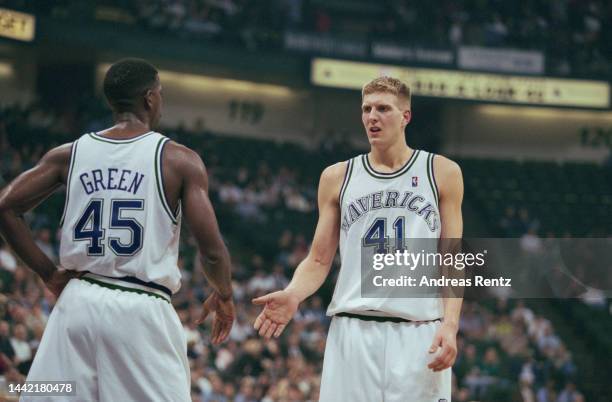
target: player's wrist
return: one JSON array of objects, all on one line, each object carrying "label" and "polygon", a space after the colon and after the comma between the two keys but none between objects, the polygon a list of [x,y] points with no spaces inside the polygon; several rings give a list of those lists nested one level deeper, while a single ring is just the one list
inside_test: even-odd
[{"label": "player's wrist", "polygon": [[222,291],[224,292],[219,291],[215,292],[217,293],[217,297],[224,302],[229,300],[232,298],[233,294],[232,290],[231,289],[228,291]]},{"label": "player's wrist", "polygon": [[284,290],[287,295],[288,295],[289,299],[295,303],[297,306],[303,300],[295,289],[289,288],[287,288]]},{"label": "player's wrist", "polygon": [[454,320],[446,320],[446,318],[443,322],[443,326],[451,330],[455,333],[457,333],[459,328],[459,324],[458,321]]}]

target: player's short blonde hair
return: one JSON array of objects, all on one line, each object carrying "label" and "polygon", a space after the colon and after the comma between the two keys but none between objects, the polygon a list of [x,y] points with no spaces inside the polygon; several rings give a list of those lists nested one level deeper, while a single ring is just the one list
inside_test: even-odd
[{"label": "player's short blonde hair", "polygon": [[377,77],[362,87],[362,99],[367,95],[375,93],[389,93],[394,95],[402,101],[406,101],[409,108],[411,104],[411,92],[409,86],[400,80],[396,78],[385,76]]}]

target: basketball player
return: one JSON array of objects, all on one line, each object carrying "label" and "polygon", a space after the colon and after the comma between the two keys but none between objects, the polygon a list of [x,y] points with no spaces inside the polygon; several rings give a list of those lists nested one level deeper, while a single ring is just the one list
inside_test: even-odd
[{"label": "basketball player", "polygon": [[[215,290],[204,303],[201,321],[211,311],[215,313],[211,335],[213,343],[223,342],[228,335],[234,320],[229,255],[220,235],[215,215],[207,195],[208,181],[204,164],[196,153],[152,130],[160,121],[162,104],[161,86],[156,68],[143,60],[126,59],[112,65],[104,78],[104,93],[114,113],[115,126],[100,132],[85,134],[77,140],[49,151],[34,168],[18,176],[0,195],[0,230],[17,254],[59,297],[47,324],[42,340],[28,375],[27,381],[75,381],[76,401],[190,401],[190,379],[186,341],[182,325],[171,303],[171,296],[179,290],[181,276],[177,264],[181,219],[184,215],[202,252],[206,276]],[[61,222],[60,271],[36,245],[21,215],[42,201],[63,184],[67,187],[65,209]],[[22,396],[22,400],[45,401],[65,401],[66,397]]]},{"label": "basketball player", "polygon": [[320,390],[320,401],[329,402],[347,401],[424,402],[450,401],[451,385],[451,367],[456,357],[456,337],[462,299],[456,298],[363,298],[361,294],[361,247],[384,241],[394,233],[397,225],[402,227],[402,238],[460,238],[462,234],[461,206],[463,194],[462,174],[457,164],[444,157],[408,147],[405,138],[404,131],[411,118],[410,93],[408,86],[395,78],[383,77],[374,80],[364,86],[362,92],[362,121],[371,146],[370,153],[327,167],[321,175],[318,197],[319,218],[310,252],[297,268],[290,284],[283,290],[254,299],[254,303],[265,306],[253,325],[266,338],[279,336],[303,300],[314,293],[324,282],[339,244],[342,263],[335,289],[327,314],[333,317],[327,339]]}]

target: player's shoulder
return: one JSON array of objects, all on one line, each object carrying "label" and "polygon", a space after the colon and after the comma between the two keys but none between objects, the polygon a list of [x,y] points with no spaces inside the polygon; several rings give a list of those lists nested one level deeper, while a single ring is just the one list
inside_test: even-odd
[{"label": "player's shoulder", "polygon": [[168,140],[164,147],[163,156],[164,171],[167,169],[174,173],[177,173],[183,176],[206,174],[206,169],[201,157],[197,152],[190,148],[173,140]]},{"label": "player's shoulder", "polygon": [[348,161],[341,161],[328,166],[323,170],[319,184],[319,195],[331,202],[336,202],[339,198],[343,181],[344,181],[348,166]]},{"label": "player's shoulder", "polygon": [[461,177],[462,173],[460,166],[457,162],[445,156],[437,154],[434,154],[433,159],[433,168],[436,179],[441,178],[449,177],[450,178],[456,178]]},{"label": "player's shoulder", "polygon": [[346,173],[348,165],[348,161],[341,161],[328,166],[324,169],[321,175],[321,180],[332,181],[338,181],[338,180],[342,181]]},{"label": "player's shoulder", "polygon": [[433,159],[433,167],[434,179],[437,185],[439,191],[442,197],[451,196],[454,194],[463,194],[463,177],[461,169],[458,163],[445,156],[439,155],[435,155]]},{"label": "player's shoulder", "polygon": [[188,147],[175,141],[176,140],[169,139],[165,146],[165,152],[171,155],[171,156],[187,158],[195,158],[195,157],[199,158],[199,155],[195,151]]},{"label": "player's shoulder", "polygon": [[169,160],[175,162],[179,164],[201,164],[202,160],[199,154],[194,150],[172,139],[169,139],[164,146],[164,160]]},{"label": "player's shoulder", "polygon": [[69,162],[71,155],[74,142],[69,142],[71,143],[66,143],[52,148],[43,156],[42,161],[49,163],[56,163],[63,164]]}]

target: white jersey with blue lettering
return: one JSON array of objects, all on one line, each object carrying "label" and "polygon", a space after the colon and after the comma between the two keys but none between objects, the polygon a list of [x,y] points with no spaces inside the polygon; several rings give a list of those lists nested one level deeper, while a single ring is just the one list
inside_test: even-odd
[{"label": "white jersey with blue lettering", "polygon": [[437,240],[440,236],[441,228],[438,200],[439,196],[433,173],[433,154],[420,150],[414,150],[411,156],[402,168],[392,173],[377,172],[371,165],[367,155],[360,155],[348,161],[347,169],[340,193],[340,206],[341,210],[340,247],[341,267],[331,302],[326,313],[331,316],[342,312],[365,315],[377,315],[398,317],[414,321],[425,321],[443,318],[443,307],[442,300],[437,298],[389,297],[362,297],[362,281],[371,279],[362,278],[362,251],[364,247],[383,247],[388,250],[394,247],[389,241],[397,242],[398,236],[405,245],[412,239],[432,239],[431,243],[437,248]]},{"label": "white jersey with blue lettering", "polygon": [[61,225],[60,266],[67,270],[86,271],[99,275],[116,278],[129,276],[166,287],[174,294],[179,290],[181,276],[177,265],[180,228],[180,211],[172,212],[165,197],[161,161],[162,149],[169,139],[161,134],[152,131],[134,138],[123,140],[110,139],[93,133],[85,134],[73,143],[67,186],[66,203]]}]

